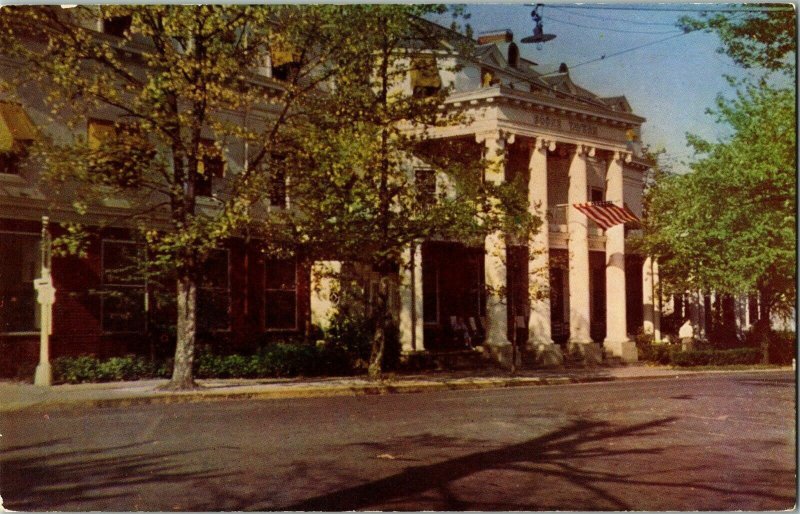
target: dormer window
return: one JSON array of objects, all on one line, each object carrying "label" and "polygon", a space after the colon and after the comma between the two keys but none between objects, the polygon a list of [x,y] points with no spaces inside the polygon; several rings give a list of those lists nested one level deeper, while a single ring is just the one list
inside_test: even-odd
[{"label": "dormer window", "polygon": [[515,43],[511,43],[508,48],[508,65],[515,69],[519,67],[519,51],[518,47]]},{"label": "dormer window", "polygon": [[414,97],[422,98],[436,95],[442,87],[442,84],[435,56],[432,54],[421,54],[412,57],[409,71],[411,82],[411,86]]},{"label": "dormer window", "polygon": [[125,36],[131,26],[132,18],[129,14],[124,16],[114,16],[102,19],[102,29],[103,33],[121,38]]}]

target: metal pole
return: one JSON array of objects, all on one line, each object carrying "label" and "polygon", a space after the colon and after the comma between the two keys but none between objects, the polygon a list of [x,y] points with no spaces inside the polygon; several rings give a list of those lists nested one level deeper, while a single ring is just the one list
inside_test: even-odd
[{"label": "metal pole", "polygon": [[40,359],[35,372],[34,384],[40,386],[50,386],[52,382],[52,373],[49,356],[49,337],[52,332],[52,306],[55,300],[55,290],[52,285],[51,272],[51,242],[49,230],[49,220],[48,216],[42,216],[41,252],[41,278],[34,280],[34,287],[38,293],[37,299],[40,309]]}]

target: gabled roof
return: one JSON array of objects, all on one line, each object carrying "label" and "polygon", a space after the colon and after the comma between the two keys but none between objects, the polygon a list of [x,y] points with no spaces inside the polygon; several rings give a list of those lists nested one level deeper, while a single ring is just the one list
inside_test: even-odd
[{"label": "gabled roof", "polygon": [[616,96],[612,97],[599,98],[601,101],[610,107],[614,111],[626,112],[630,113],[633,111],[630,105],[625,96]]}]

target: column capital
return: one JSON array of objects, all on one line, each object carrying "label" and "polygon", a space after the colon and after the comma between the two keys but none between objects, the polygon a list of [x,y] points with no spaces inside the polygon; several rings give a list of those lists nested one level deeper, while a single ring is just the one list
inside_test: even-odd
[{"label": "column capital", "polygon": [[507,145],[512,145],[515,141],[515,134],[505,130],[494,130],[496,131],[479,132],[475,134],[475,139],[478,144],[483,143],[487,145],[496,144],[498,148],[503,148]]},{"label": "column capital", "polygon": [[612,158],[612,162],[618,161],[622,161],[626,163],[630,163],[632,159],[632,154],[629,152],[618,151],[614,151]]},{"label": "column capital", "polygon": [[537,137],[534,145],[534,149],[538,151],[545,151],[543,150],[555,151],[556,147],[556,141],[546,139],[542,137]]}]

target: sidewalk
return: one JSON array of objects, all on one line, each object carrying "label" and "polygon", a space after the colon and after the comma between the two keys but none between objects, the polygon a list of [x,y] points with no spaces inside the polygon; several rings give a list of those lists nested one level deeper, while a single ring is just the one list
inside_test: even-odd
[{"label": "sidewalk", "polygon": [[198,380],[199,388],[185,392],[170,392],[157,389],[167,380],[150,380],[41,387],[19,382],[0,382],[0,413],[33,409],[37,410],[112,406],[116,407],[156,403],[178,403],[234,399],[271,399],[423,392],[428,391],[478,389],[525,386],[558,385],[623,380],[674,378],[714,373],[737,373],[791,371],[791,367],[747,370],[691,371],[639,364],[625,366],[588,369],[524,370],[513,376],[498,370],[478,370],[389,375],[379,382],[372,382],[363,377],[269,379],[216,379]]}]

